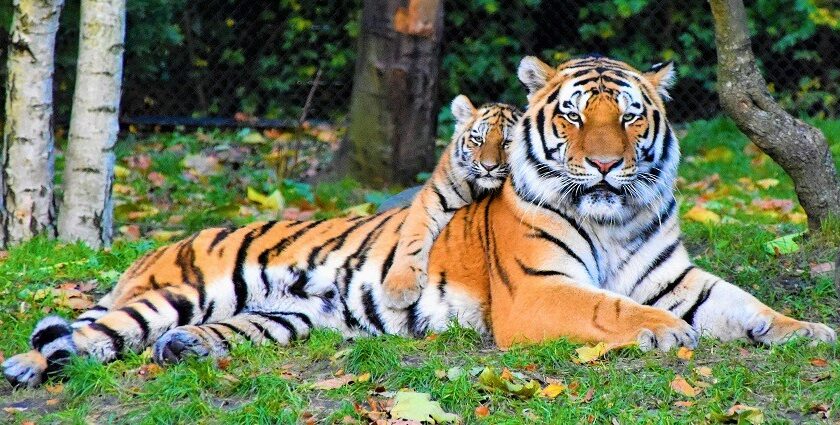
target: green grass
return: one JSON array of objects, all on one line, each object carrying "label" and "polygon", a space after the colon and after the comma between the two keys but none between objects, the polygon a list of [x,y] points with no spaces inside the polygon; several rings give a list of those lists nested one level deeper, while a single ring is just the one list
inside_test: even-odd
[{"label": "green grass", "polygon": [[[460,414],[466,423],[510,424],[529,423],[707,423],[737,403],[760,407],[769,423],[820,423],[813,406],[826,404],[834,411],[840,410],[840,347],[822,344],[812,348],[800,341],[772,347],[704,340],[690,361],[681,360],[673,353],[644,353],[632,348],[608,353],[604,359],[588,366],[574,363],[576,345],[561,340],[500,351],[470,329],[454,326],[443,333],[419,340],[392,337],[362,338],[347,342],[333,331],[315,330],[309,339],[288,347],[237,345],[228,366],[196,359],[158,371],[150,366],[149,353],[131,354],[109,365],[74,358],[62,387],[56,382],[39,389],[14,391],[5,383],[0,384],[0,407],[25,406],[24,412],[0,411],[0,422],[75,423],[299,423],[310,413],[320,423],[364,422],[353,405],[367,406],[368,398],[386,399],[402,387],[429,393],[448,411]],[[119,225],[140,224],[139,241],[124,232],[108,252],[38,239],[11,249],[0,264],[0,352],[7,357],[24,350],[33,324],[46,314],[74,315],[41,290],[69,282],[93,282],[96,297],[108,291],[122,270],[143,253],[164,242],[153,240],[159,230],[190,232],[213,225],[233,225],[277,214],[258,208],[244,196],[247,185],[268,194],[278,186],[263,159],[267,147],[242,144],[239,135],[223,133],[192,135],[175,133],[121,141],[117,148],[121,163],[130,173],[116,182],[130,188],[132,193],[118,195]],[[824,231],[800,241],[801,251],[779,257],[766,253],[763,244],[779,236],[805,230],[796,217],[799,207],[789,212],[762,209],[752,205],[755,199],[795,199],[791,182],[773,162],[743,152],[747,141],[728,120],[696,122],[679,131],[685,160],[680,170],[682,214],[698,203],[724,217],[716,226],[684,220],[685,239],[698,264],[753,292],[771,306],[798,317],[840,325],[840,306],[829,275],[811,273],[811,266],[835,259],[840,245],[840,219],[826,223]],[[343,209],[383,197],[350,180],[316,187],[287,180],[279,185],[287,204],[325,217],[340,214]],[[555,378],[570,388],[555,399],[537,398],[522,400],[480,390],[470,372],[450,380],[442,375],[453,366],[469,372],[484,367],[506,368],[540,380]],[[190,178],[181,160],[189,153],[211,154],[242,149],[238,162],[222,160],[220,174]],[[370,380],[323,392],[312,385],[339,372],[371,375]],[[693,384],[708,385],[695,398],[684,397],[669,388],[676,374]],[[835,158],[840,160],[840,121],[817,121],[831,142]],[[128,156],[149,155],[152,164],[145,170],[130,166]],[[155,207],[158,213],[129,220],[128,214],[146,207]],[[691,185],[717,173],[720,178],[707,189]],[[490,408],[490,416],[478,420],[473,410],[482,403]],[[162,186],[156,188],[147,176],[154,171],[166,177]],[[767,189],[747,183],[776,178],[780,183]],[[711,367],[712,377],[701,377],[695,368]],[[692,401],[691,407],[675,407],[677,401]],[[811,359],[826,359],[824,367]]]}]

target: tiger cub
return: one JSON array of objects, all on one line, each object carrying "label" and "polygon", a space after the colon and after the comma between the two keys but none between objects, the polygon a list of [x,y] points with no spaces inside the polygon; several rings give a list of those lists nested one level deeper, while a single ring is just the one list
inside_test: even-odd
[{"label": "tiger cub", "polygon": [[509,174],[508,149],[511,142],[513,129],[521,114],[515,107],[506,104],[492,103],[475,108],[467,96],[459,95],[453,101],[451,107],[456,123],[452,141],[446,148],[431,176],[409,206],[409,212],[400,230],[400,240],[394,254],[393,264],[383,283],[386,305],[393,308],[405,308],[418,298],[427,281],[427,266],[432,245],[435,239],[450,220],[456,210],[473,202],[485,194],[500,187]]}]

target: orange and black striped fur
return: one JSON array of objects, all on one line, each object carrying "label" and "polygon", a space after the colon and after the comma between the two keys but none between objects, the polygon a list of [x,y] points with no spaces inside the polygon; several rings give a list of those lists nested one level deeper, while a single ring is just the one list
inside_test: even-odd
[{"label": "orange and black striped fur", "polygon": [[825,325],[795,320],[771,309],[743,290],[693,265],[681,241],[673,189],[679,155],[678,144],[667,120],[662,100],[672,72],[669,63],[644,74],[621,62],[595,56],[572,60],[553,68],[531,57],[523,59],[518,75],[529,90],[529,105],[515,131],[510,160],[512,172],[500,190],[457,211],[431,247],[428,283],[417,300],[404,308],[384,307],[382,281],[393,263],[406,210],[391,210],[375,216],[304,222],[292,221],[256,223],[237,229],[207,229],[185,240],[150,253],[128,269],[112,292],[70,326],[60,318],[48,317],[38,324],[31,338],[32,351],[9,358],[3,365],[5,377],[15,385],[37,385],[73,352],[108,362],[124,351],[152,346],[155,361],[177,361],[188,355],[223,355],[231,342],[242,338],[283,344],[306,335],[314,327],[332,327],[347,336],[363,334],[417,335],[445,328],[451,320],[491,335],[499,345],[561,337],[582,341],[639,342],[642,349],[694,346],[700,333],[722,339],[744,338],[770,344],[800,335],[819,341],[835,341],[835,332]]},{"label": "orange and black striped fur", "polygon": [[400,242],[395,253],[394,262],[383,282],[384,296],[383,301],[387,307],[404,308],[416,301],[427,282],[427,266],[433,242],[457,210],[501,187],[509,173],[508,154],[514,127],[521,114],[516,108],[510,105],[496,103],[483,105],[477,110],[466,96],[460,94],[452,101],[452,111],[456,124],[452,140],[445,150],[432,174],[408,208],[408,213],[400,231]]}]

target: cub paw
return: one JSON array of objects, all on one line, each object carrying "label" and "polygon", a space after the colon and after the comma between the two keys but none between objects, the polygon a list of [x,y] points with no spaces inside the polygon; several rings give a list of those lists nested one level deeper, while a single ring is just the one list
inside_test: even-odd
[{"label": "cub paw", "polygon": [[383,283],[383,297],[382,302],[386,307],[394,309],[405,309],[420,298],[422,290],[426,285],[427,278],[425,273],[413,267],[398,268],[390,270]]},{"label": "cub paw", "polygon": [[674,316],[668,320],[649,325],[643,328],[637,336],[637,340],[642,351],[648,351],[653,349],[657,349],[666,352],[674,348],[681,347],[685,347],[693,349],[697,346],[699,338],[699,332],[686,322]]},{"label": "cub paw", "polygon": [[47,360],[40,352],[33,350],[28,352],[16,355],[8,359],[2,363],[3,373],[5,377],[12,386],[16,388],[27,387],[31,388],[36,387],[43,382],[47,366]]},{"label": "cub paw", "polygon": [[772,318],[762,318],[749,329],[747,330],[747,334],[750,339],[754,341],[766,344],[781,343],[796,337],[802,337],[811,340],[812,344],[820,342],[834,343],[837,339],[836,332],[825,324],[812,322],[801,321],[783,316]]},{"label": "cub paw", "polygon": [[189,329],[194,326],[184,326],[170,330],[163,335],[154,343],[152,355],[154,361],[159,364],[172,363],[177,363],[189,356],[205,357],[213,353],[212,346],[206,341]]}]

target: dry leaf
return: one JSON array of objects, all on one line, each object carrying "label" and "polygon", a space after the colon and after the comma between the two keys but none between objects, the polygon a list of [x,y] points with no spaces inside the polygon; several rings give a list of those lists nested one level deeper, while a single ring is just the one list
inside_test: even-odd
[{"label": "dry leaf", "polygon": [[683,216],[685,219],[701,223],[714,224],[719,223],[721,219],[720,215],[703,207],[699,205],[696,205],[691,209]]},{"label": "dry leaf", "polygon": [[691,397],[695,397],[697,394],[697,390],[693,387],[680,375],[676,375],[674,379],[670,382],[670,388],[676,392],[685,396]]},{"label": "dry leaf", "polygon": [[828,366],[828,362],[824,359],[820,358],[813,358],[809,360],[810,364],[816,367],[826,367]]},{"label": "dry leaf", "polygon": [[694,402],[692,401],[677,401],[672,404],[676,407],[681,407],[686,408],[690,407],[694,405]]},{"label": "dry leaf", "polygon": [[344,386],[352,382],[356,379],[355,375],[351,374],[347,374],[340,376],[320,381],[315,383],[314,386],[315,389],[323,390],[327,390],[339,388]]},{"label": "dry leaf", "polygon": [[513,376],[509,369],[505,367],[502,371],[499,376],[502,379],[507,381],[511,381],[513,380]]},{"label": "dry leaf", "polygon": [[582,399],[581,398],[581,403],[588,403],[593,399],[595,390],[593,389],[595,388],[589,388]]},{"label": "dry leaf", "polygon": [[720,422],[727,422],[748,423],[754,425],[758,425],[764,423],[764,417],[762,412],[758,408],[740,404],[735,404],[723,415],[713,415],[713,418]]},{"label": "dry leaf", "polygon": [[485,405],[479,405],[479,406],[475,408],[474,412],[476,417],[480,418],[487,417],[490,413],[490,412],[489,408]]},{"label": "dry leaf", "polygon": [[764,189],[768,189],[776,186],[780,183],[779,180],[771,178],[765,178],[767,179],[762,179],[755,182],[756,184]]},{"label": "dry leaf", "polygon": [[820,404],[816,404],[810,407],[809,411],[814,414],[820,419],[828,419],[830,415],[830,406],[824,402]]},{"label": "dry leaf", "polygon": [[819,264],[815,264],[811,266],[810,270],[812,274],[816,275],[830,272],[834,270],[834,263],[821,263]]},{"label": "dry leaf", "polygon": [[701,367],[697,367],[693,370],[700,376],[705,377],[710,377],[712,374],[712,369],[706,366],[699,366]]},{"label": "dry leaf", "polygon": [[222,370],[227,370],[230,366],[231,362],[231,358],[229,357],[222,357],[217,359],[216,364],[217,362],[217,367]]},{"label": "dry leaf", "polygon": [[62,392],[63,392],[64,388],[63,384],[59,383],[57,384],[51,385],[47,385],[45,386],[45,390],[50,394],[58,394]]},{"label": "dry leaf", "polygon": [[532,363],[525,366],[524,365],[524,370],[531,372],[536,371],[537,367],[537,365]]},{"label": "dry leaf", "polygon": [[162,368],[157,364],[153,363],[149,363],[140,367],[137,372],[138,376],[144,379],[149,379],[153,378],[162,372]]},{"label": "dry leaf", "polygon": [[371,375],[371,374],[366,372],[366,373],[359,374],[356,380],[356,382],[357,382],[361,383],[370,381]]},{"label": "dry leaf", "polygon": [[548,398],[553,399],[560,395],[565,389],[565,386],[558,384],[549,384],[541,391],[540,396]]},{"label": "dry leaf", "polygon": [[59,404],[60,400],[55,398],[51,399],[49,399],[45,401],[46,406],[53,406]]},{"label": "dry leaf", "polygon": [[573,359],[574,362],[579,364],[586,363],[590,363],[600,358],[610,351],[617,349],[624,348],[637,345],[637,342],[623,343],[606,343],[602,342],[592,346],[586,346],[580,347],[575,350],[577,354],[577,358]]},{"label": "dry leaf", "polygon": [[694,351],[686,347],[680,347],[678,351],[677,352],[677,357],[680,359],[687,361],[692,359],[694,354]]}]

